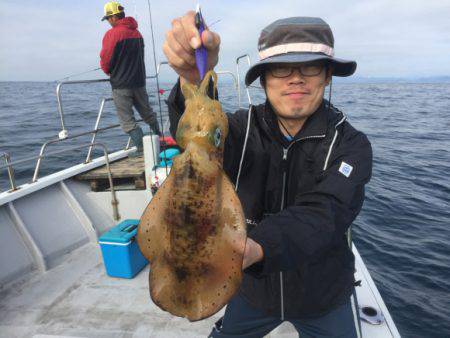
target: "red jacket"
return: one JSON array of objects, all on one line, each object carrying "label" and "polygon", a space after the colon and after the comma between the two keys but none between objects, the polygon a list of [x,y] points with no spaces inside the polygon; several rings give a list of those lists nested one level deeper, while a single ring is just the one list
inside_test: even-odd
[{"label": "red jacket", "polygon": [[103,39],[102,48],[100,55],[100,64],[103,71],[110,76],[111,84],[113,88],[135,88],[145,86],[144,42],[141,34],[137,29],[138,25],[135,19],[131,17],[126,17],[118,21],[117,25],[106,32]]}]

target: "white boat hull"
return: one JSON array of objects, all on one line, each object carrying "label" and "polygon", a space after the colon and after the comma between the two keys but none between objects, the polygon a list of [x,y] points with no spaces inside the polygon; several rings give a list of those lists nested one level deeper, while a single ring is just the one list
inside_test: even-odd
[{"label": "white boat hull", "polygon": [[[65,337],[171,337],[206,337],[217,319],[222,315],[223,310],[209,319],[194,323],[173,316],[162,311],[151,302],[148,290],[148,267],[133,280],[112,278],[106,275],[97,241],[97,237],[115,224],[112,216],[111,195],[107,192],[91,192],[87,183],[75,181],[74,175],[104,164],[100,157],[91,164],[82,164],[44,178],[33,184],[23,186],[17,192],[0,194],[0,337]],[[386,320],[378,326],[362,322],[362,337],[400,337],[390,315],[356,248],[353,248],[356,259],[356,280],[361,280],[361,286],[356,288],[359,305],[368,305],[382,312]],[[119,204],[119,213],[123,218],[139,218],[151,198],[150,191],[116,191]],[[270,333],[267,337],[298,337],[291,323],[286,322]],[[110,155],[114,159],[123,158],[128,153],[123,151]],[[158,175],[162,180],[166,174],[162,169]]]}]

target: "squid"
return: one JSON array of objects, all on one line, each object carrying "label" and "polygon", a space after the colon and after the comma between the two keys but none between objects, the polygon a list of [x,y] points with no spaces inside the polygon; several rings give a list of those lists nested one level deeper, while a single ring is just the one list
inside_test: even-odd
[{"label": "squid", "polygon": [[207,90],[211,79],[217,84],[217,75],[212,70],[206,74],[200,85],[184,84],[182,90],[186,104],[186,109],[179,122],[176,135],[176,142],[184,151],[174,159],[170,173],[145,210],[139,222],[137,241],[141,251],[150,262],[149,285],[150,295],[153,302],[163,310],[180,317],[184,317],[191,321],[197,321],[211,316],[220,310],[238,290],[242,277],[242,262],[246,239],[245,219],[241,204],[232,183],[223,170],[224,143],[228,132],[228,121],[218,101],[208,97]]}]

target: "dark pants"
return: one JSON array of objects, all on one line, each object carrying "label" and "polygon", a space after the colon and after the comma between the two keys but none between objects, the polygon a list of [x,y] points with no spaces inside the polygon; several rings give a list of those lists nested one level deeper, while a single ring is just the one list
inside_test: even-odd
[{"label": "dark pants", "polygon": [[155,113],[153,111],[149,103],[148,96],[145,85],[144,87],[128,89],[113,89],[112,94],[113,100],[117,110],[117,114],[123,131],[127,133],[136,128],[137,126],[133,111],[133,105],[146,124],[147,123],[153,131],[158,133],[159,129]]},{"label": "dark pants", "polygon": [[[218,322],[208,338],[259,338],[263,337],[282,323],[280,317],[269,317],[260,310],[251,307],[246,300],[237,294],[228,304],[221,325]],[[350,298],[347,303],[318,318],[302,319],[289,319],[299,333],[300,338],[319,338],[332,337],[353,338],[357,337],[354,319],[350,301]]]}]

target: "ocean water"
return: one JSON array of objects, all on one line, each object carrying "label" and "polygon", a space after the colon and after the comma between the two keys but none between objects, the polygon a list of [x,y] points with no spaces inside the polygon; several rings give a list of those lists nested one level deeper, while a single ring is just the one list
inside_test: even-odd
[{"label": "ocean water", "polygon": [[[373,146],[374,156],[373,178],[367,187],[365,204],[354,225],[354,240],[402,336],[407,337],[450,337],[450,107],[450,84],[423,84],[391,83],[387,84],[337,83],[333,89],[332,102],[343,111],[354,126],[367,134]],[[56,138],[61,126],[56,104],[55,83],[29,82],[2,82],[0,86],[0,154],[7,151],[14,161],[38,155],[40,147],[45,141]],[[93,129],[101,99],[110,96],[109,84],[102,84],[66,86],[63,90],[63,99],[66,127],[72,135]],[[83,161],[88,149],[81,149],[47,157],[43,160],[40,177]],[[105,144],[111,152],[125,147],[127,139],[119,127],[99,134],[97,140]],[[228,112],[237,109],[237,97],[231,85],[223,84],[219,89],[222,103]],[[17,184],[22,184],[31,180],[36,159],[14,167]],[[107,102],[100,127],[117,123],[112,102]],[[48,153],[90,141],[90,136],[49,146]],[[6,169],[0,171],[0,191],[9,189]],[[254,101],[261,102],[264,96],[260,90],[251,90]],[[155,94],[151,94],[151,102],[159,112]],[[149,93],[157,93],[152,82],[148,86]],[[171,84],[161,83],[161,88],[169,91]],[[167,109],[163,103],[162,116],[166,121]],[[167,98],[168,91],[160,97]],[[95,156],[102,154],[97,150]]]}]

